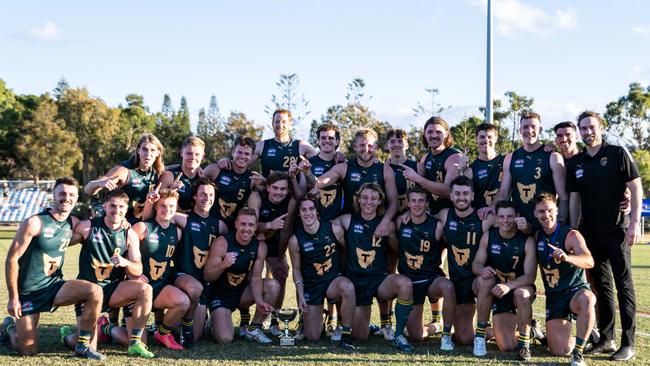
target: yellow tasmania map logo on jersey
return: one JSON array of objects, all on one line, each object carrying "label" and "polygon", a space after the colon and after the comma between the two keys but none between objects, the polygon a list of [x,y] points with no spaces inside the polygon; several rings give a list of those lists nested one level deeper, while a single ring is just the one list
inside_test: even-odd
[{"label": "yellow tasmania map logo on jersey", "polygon": [[553,288],[557,286],[560,278],[559,271],[559,269],[551,269],[543,268],[544,274],[545,277],[550,288]]},{"label": "yellow tasmania map logo on jersey", "polygon": [[231,214],[235,211],[237,204],[235,203],[229,203],[225,201],[221,198],[220,197],[218,202],[220,209],[220,214],[222,218],[229,218]]},{"label": "yellow tasmania map logo on jersey", "polygon": [[193,246],[194,263],[197,268],[202,269],[205,264],[207,260],[208,255],[208,251],[207,250],[205,251],[201,250],[195,246]]},{"label": "yellow tasmania map logo on jersey", "polygon": [[45,253],[43,253],[43,265],[44,273],[48,276],[50,276],[56,272],[60,266],[62,258],[62,256],[52,257],[51,257]]},{"label": "yellow tasmania map logo on jersey", "polygon": [[422,255],[412,255],[407,252],[404,252],[406,259],[406,260],[408,267],[414,270],[418,270],[422,268],[421,267],[423,263],[423,259],[424,259]]},{"label": "yellow tasmania map logo on jersey", "polygon": [[498,191],[498,188],[491,191],[487,190],[486,190],[483,195],[486,203],[489,206],[491,206],[496,195]]},{"label": "yellow tasmania map logo on jersey", "polygon": [[233,287],[239,286],[244,280],[246,276],[245,274],[239,274],[227,273],[228,281],[229,285]]},{"label": "yellow tasmania map logo on jersey", "polygon": [[107,279],[110,275],[112,271],[113,267],[113,263],[102,263],[97,260],[98,259],[93,258],[92,261],[92,267],[95,271],[95,276],[98,282],[99,281],[103,281]]},{"label": "yellow tasmania map logo on jersey", "polygon": [[158,262],[153,259],[154,258],[149,258],[150,273],[150,277],[152,281],[155,281],[161,278],[165,271],[167,266],[167,262]]},{"label": "yellow tasmania map logo on jersey", "polygon": [[536,194],[536,185],[537,184],[533,183],[529,185],[525,185],[520,183],[517,183],[517,188],[519,192],[520,198],[520,199],[524,204],[528,204]]},{"label": "yellow tasmania map logo on jersey", "polygon": [[400,212],[404,210],[407,207],[408,203],[406,195],[404,194],[405,195],[400,195],[398,196],[399,208]]},{"label": "yellow tasmania map logo on jersey", "polygon": [[332,260],[331,258],[322,263],[313,263],[313,265],[317,272],[319,276],[322,276],[330,270],[332,266]]},{"label": "yellow tasmania map logo on jersey", "polygon": [[459,266],[463,266],[468,262],[470,254],[470,250],[469,248],[465,249],[461,249],[456,247],[452,245],[452,251],[456,262]]},{"label": "yellow tasmania map logo on jersey", "polygon": [[320,201],[321,205],[325,208],[330,207],[333,203],[335,199],[337,194],[337,190],[333,189],[329,190],[321,189],[320,192]]},{"label": "yellow tasmania map logo on jersey", "polygon": [[358,263],[362,269],[367,269],[374,261],[376,253],[374,250],[366,251],[363,250],[359,248],[356,248],[356,252],[358,260]]},{"label": "yellow tasmania map logo on jersey", "polygon": [[497,277],[501,283],[506,283],[515,279],[515,273],[513,272],[504,273],[497,269],[496,270],[495,268]]}]

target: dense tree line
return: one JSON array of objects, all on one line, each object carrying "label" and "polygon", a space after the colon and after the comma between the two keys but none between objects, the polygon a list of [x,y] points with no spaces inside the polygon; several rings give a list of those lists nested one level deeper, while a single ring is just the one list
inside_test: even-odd
[{"label": "dense tree line", "polygon": [[[117,162],[127,159],[131,154],[140,135],[145,132],[155,133],[165,145],[165,164],[174,164],[180,161],[179,148],[183,139],[193,133],[206,141],[206,161],[212,162],[229,155],[235,137],[242,134],[259,140],[268,123],[257,123],[249,119],[243,112],[233,111],[224,116],[219,108],[216,96],[211,96],[208,107],[199,109],[197,131],[191,131],[188,100],[181,96],[179,107],[175,109],[170,95],[165,93],[159,113],[153,112],[140,95],[130,93],[118,107],[110,107],[101,98],[91,95],[87,88],[72,88],[65,80],[61,80],[52,91],[39,95],[16,95],[0,78],[0,177],[14,179],[49,179],[63,175],[73,175],[83,183],[104,173]],[[608,104],[604,115],[610,125],[609,134],[623,137],[622,142],[634,155],[642,171],[644,187],[650,187],[650,88],[633,82],[627,94]],[[387,156],[383,135],[391,126],[390,121],[382,121],[369,106],[371,96],[367,95],[365,79],[355,78],[347,86],[345,104],[331,105],[319,118],[311,119],[310,142],[315,145],[315,130],[319,124],[327,122],[337,124],[342,134],[341,151],[351,154],[351,138],[358,127],[370,127],[380,135],[381,159]],[[505,100],[494,100],[494,122],[499,128],[498,152],[505,153],[517,147],[516,129],[521,111],[534,108],[534,99],[509,91],[504,94]],[[299,77],[296,73],[281,74],[276,84],[277,92],[272,95],[266,109],[270,113],[276,108],[288,108],[295,115],[297,124],[307,122],[309,101],[298,89]],[[436,88],[424,89],[432,98],[430,109],[418,101],[413,111],[416,123],[408,129],[411,158],[418,159],[427,152],[421,141],[421,125],[433,114],[438,114],[450,107],[441,107],[434,98],[440,93]],[[471,116],[458,121],[450,121],[456,146],[473,159],[478,154],[474,136],[474,128],[483,121],[482,117]],[[477,114],[485,112],[482,107]]]}]

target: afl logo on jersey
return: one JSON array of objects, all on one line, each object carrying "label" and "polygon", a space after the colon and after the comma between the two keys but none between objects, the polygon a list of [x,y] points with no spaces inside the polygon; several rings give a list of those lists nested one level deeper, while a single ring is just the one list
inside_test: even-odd
[{"label": "afl logo on jersey", "polygon": [[55,232],[54,228],[50,227],[46,227],[43,231],[43,236],[46,238],[51,238],[54,236],[54,232]]},{"label": "afl logo on jersey", "polygon": [[477,173],[479,179],[483,179],[487,177],[488,175],[488,170],[486,169],[482,169],[478,171],[478,175]]},{"label": "afl logo on jersey", "polygon": [[323,174],[324,172],[324,167],[320,166],[316,167],[314,167],[313,172],[313,174],[319,176]]},{"label": "afl logo on jersey", "polygon": [[96,232],[93,237],[93,241],[97,242],[101,242],[102,240],[102,236],[100,232]]},{"label": "afl logo on jersey", "polygon": [[270,215],[270,211],[268,209],[264,209],[260,211],[260,217],[268,217]]},{"label": "afl logo on jersey", "polygon": [[520,168],[524,167],[525,160],[523,159],[519,159],[515,161],[515,163],[514,167],[516,168]]},{"label": "afl logo on jersey", "polygon": [[359,182],[361,179],[361,173],[357,172],[352,172],[350,176],[350,180],[355,182]]},{"label": "afl logo on jersey", "polygon": [[226,186],[230,184],[231,182],[231,177],[227,176],[222,176],[219,182],[219,184],[226,185]]},{"label": "afl logo on jersey", "polygon": [[274,148],[272,148],[267,151],[267,156],[272,157],[276,156],[276,149]]},{"label": "afl logo on jersey", "polygon": [[353,228],[353,232],[356,233],[362,233],[364,232],[364,228],[362,224],[355,224]]},{"label": "afl logo on jersey", "polygon": [[493,243],[490,249],[491,253],[499,255],[501,254],[501,246],[497,243]]},{"label": "afl logo on jersey", "polygon": [[312,241],[308,241],[303,244],[303,249],[305,252],[310,251],[312,251],[314,249],[314,245]]},{"label": "afl logo on jersey", "polygon": [[402,233],[402,236],[406,238],[410,238],[412,235],[412,230],[409,228],[405,228]]},{"label": "afl logo on jersey", "polygon": [[456,221],[450,221],[449,224],[449,229],[455,231],[457,230],[457,225],[458,225]]},{"label": "afl logo on jersey", "polygon": [[201,224],[197,222],[192,222],[191,225],[191,230],[194,231],[201,231]]},{"label": "afl logo on jersey", "polygon": [[545,242],[543,241],[539,241],[537,244],[537,250],[541,252],[545,251]]},{"label": "afl logo on jersey", "polygon": [[432,162],[431,160],[427,160],[425,164],[425,169],[427,169],[427,170],[432,168]]},{"label": "afl logo on jersey", "polygon": [[133,178],[131,181],[132,185],[140,185],[142,183],[142,179],[140,178]]},{"label": "afl logo on jersey", "polygon": [[575,176],[578,180],[579,179],[583,177],[584,171],[582,167],[580,165],[577,170],[576,168]]}]

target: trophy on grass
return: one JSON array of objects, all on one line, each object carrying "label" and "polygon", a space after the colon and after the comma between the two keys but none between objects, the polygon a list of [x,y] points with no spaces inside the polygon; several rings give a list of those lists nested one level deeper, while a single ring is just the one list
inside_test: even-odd
[{"label": "trophy on grass", "polygon": [[280,346],[295,346],[295,338],[290,334],[289,329],[289,323],[294,320],[295,320],[299,313],[298,309],[292,308],[285,308],[281,309],[274,310],[274,316],[280,320],[284,322],[284,332],[279,338],[280,342]]}]

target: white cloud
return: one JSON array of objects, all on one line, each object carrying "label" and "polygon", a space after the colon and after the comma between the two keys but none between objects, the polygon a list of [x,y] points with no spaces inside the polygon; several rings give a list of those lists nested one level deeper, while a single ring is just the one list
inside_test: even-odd
[{"label": "white cloud", "polygon": [[636,26],[632,28],[632,30],[633,32],[642,36],[650,37],[650,26]]},{"label": "white cloud", "polygon": [[[548,34],[560,30],[572,30],[577,28],[578,24],[578,20],[575,10],[571,8],[563,9],[558,9],[550,13],[539,7],[526,4],[519,0],[493,0],[493,16],[496,28],[500,34],[507,35],[519,32],[526,32],[542,34]],[[473,5],[482,7],[485,12],[487,8],[487,0],[470,0]]]},{"label": "white cloud", "polygon": [[59,28],[53,21],[48,21],[42,25],[28,30],[27,33],[28,36],[33,39],[46,42],[50,42],[55,41],[59,39],[61,33]]}]

